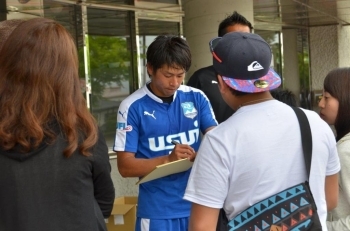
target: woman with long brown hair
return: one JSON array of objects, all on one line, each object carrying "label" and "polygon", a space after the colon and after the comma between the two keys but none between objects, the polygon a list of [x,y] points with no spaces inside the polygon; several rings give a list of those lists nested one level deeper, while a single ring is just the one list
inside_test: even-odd
[{"label": "woman with long brown hair", "polygon": [[42,18],[36,18],[24,22],[17,26],[4,43],[0,50],[0,170],[0,230],[6,230],[37,231],[41,230],[60,231],[66,230],[83,231],[95,231],[106,230],[104,219],[110,215],[112,208],[115,194],[110,174],[111,169],[108,156],[108,149],[104,139],[87,107],[80,89],[77,52],[73,39],[64,27],[53,20]]},{"label": "woman with long brown hair", "polygon": [[321,118],[325,120],[330,125],[334,126],[336,133],[337,148],[341,166],[341,170],[339,174],[339,201],[337,207],[329,213],[327,225],[329,231],[341,231],[350,230],[350,152],[350,67],[344,67],[342,68],[336,68],[328,73],[324,81],[323,96],[319,103],[320,113]]}]

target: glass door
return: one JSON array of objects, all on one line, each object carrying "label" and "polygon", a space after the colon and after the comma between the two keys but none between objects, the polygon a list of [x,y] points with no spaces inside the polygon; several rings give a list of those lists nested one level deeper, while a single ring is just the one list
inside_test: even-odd
[{"label": "glass door", "polygon": [[89,83],[86,84],[91,86],[90,103],[90,108],[100,127],[106,139],[108,145],[111,150],[114,143],[116,120],[119,106],[122,100],[126,98],[131,92],[131,84],[135,78],[134,71],[132,36],[130,21],[129,18],[133,12],[99,9],[91,8],[87,8],[88,36],[87,34],[88,60]]},{"label": "glass door", "polygon": [[143,86],[147,82],[149,81],[149,77],[147,73],[146,66],[146,52],[148,47],[159,34],[165,34],[180,35],[180,22],[160,21],[144,19],[138,19],[138,29],[137,33],[138,49],[138,59],[139,83],[139,87]]}]

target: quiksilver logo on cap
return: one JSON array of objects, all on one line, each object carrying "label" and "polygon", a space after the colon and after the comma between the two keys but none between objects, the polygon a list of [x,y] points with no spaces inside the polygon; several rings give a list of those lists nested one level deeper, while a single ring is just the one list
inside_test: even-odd
[{"label": "quiksilver logo on cap", "polygon": [[256,71],[264,69],[257,61],[253,61],[248,67],[248,71]]}]

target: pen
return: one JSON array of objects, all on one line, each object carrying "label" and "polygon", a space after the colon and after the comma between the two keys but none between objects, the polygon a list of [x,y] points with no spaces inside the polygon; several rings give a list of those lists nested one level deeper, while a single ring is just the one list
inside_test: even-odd
[{"label": "pen", "polygon": [[180,143],[174,140],[172,140],[171,143],[175,145],[180,144]]}]

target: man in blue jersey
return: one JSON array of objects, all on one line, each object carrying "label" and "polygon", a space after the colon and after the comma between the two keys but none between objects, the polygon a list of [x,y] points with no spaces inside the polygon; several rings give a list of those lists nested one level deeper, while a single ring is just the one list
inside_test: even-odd
[{"label": "man in blue jersey", "polygon": [[[217,125],[210,103],[204,93],[200,90],[181,84],[191,64],[191,55],[189,47],[185,40],[176,36],[163,35],[157,37],[151,44],[147,51],[147,70],[151,80],[144,86],[122,101],[118,111],[116,135],[114,149],[117,153],[119,173],[124,177],[141,177],[151,172],[156,166],[185,158],[194,159],[200,143],[200,133],[205,133]],[[188,218],[190,214],[190,203],[182,199],[190,171],[178,173],[140,184],[139,190],[136,231],[188,231]],[[173,139],[181,144],[172,145]]]}]

